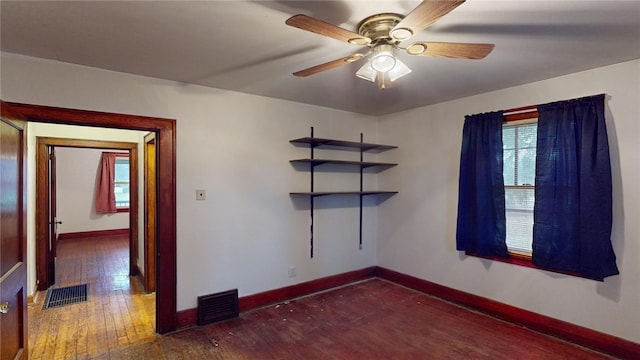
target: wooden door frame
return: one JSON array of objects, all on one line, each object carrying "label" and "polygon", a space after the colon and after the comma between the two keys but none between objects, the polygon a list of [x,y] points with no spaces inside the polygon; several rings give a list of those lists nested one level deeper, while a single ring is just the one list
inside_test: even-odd
[{"label": "wooden door frame", "polygon": [[[36,282],[38,290],[43,290],[55,283],[55,266],[57,239],[57,233],[56,220],[54,214],[57,210],[56,199],[56,188],[55,147],[49,148],[45,147],[46,154],[42,155],[36,154],[36,160],[39,156],[45,159],[45,170],[44,177],[36,177],[36,234],[42,233],[47,235],[41,241],[50,241],[52,245],[51,250],[47,249],[45,259],[47,263],[41,264],[38,263],[38,236],[36,236],[36,275],[38,276],[38,270],[40,265],[47,277],[45,282],[40,282],[38,277]],[[47,209],[44,213],[47,222],[42,221],[46,229],[39,229],[39,215],[43,217],[41,209]],[[43,194],[38,187],[39,181],[44,185],[43,189],[46,195],[39,198],[39,194]],[[38,200],[46,200],[46,203],[38,203]],[[47,286],[42,288],[43,284]]]},{"label": "wooden door frame", "polygon": [[176,121],[172,119],[150,117],[80,110],[16,103],[4,103],[27,121],[72,125],[101,127],[148,131],[156,133],[157,170],[157,251],[158,267],[156,293],[156,331],[161,334],[176,330],[177,295],[176,240]]},{"label": "wooden door frame", "polygon": [[[156,187],[157,179],[155,167],[156,162],[155,133],[150,133],[144,136],[143,146],[144,148],[143,154],[144,158],[144,205],[144,218],[143,222],[144,230],[144,269],[143,282],[147,293],[155,292],[156,286],[156,259],[153,255],[156,251],[156,233],[150,229],[149,224],[151,218],[155,229],[156,219],[156,199],[157,191]],[[149,144],[153,144],[153,188],[150,187],[149,170],[150,165],[149,152]],[[148,201],[152,193],[153,195],[153,202]],[[153,211],[149,211],[151,204],[153,204]]]},{"label": "wooden door frame", "polygon": [[[55,279],[50,279],[50,266],[54,266],[53,259],[49,257],[48,245],[49,227],[56,225],[49,224],[50,216],[50,197],[55,196],[48,191],[49,185],[46,181],[48,177],[48,147],[60,147],[106,149],[127,150],[130,155],[130,194],[137,194],[130,197],[129,218],[129,276],[135,276],[138,272],[137,264],[138,254],[138,212],[139,208],[138,201],[139,178],[138,165],[138,143],[61,138],[47,137],[36,137],[36,144],[36,248],[36,276],[38,290],[45,290],[55,283]],[[51,239],[53,243],[58,239]]]}]

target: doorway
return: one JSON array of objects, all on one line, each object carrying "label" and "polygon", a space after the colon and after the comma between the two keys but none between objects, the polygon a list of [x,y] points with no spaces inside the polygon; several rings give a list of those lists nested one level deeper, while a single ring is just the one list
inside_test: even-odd
[{"label": "doorway", "polygon": [[147,131],[155,133],[155,142],[157,158],[157,200],[156,223],[157,264],[156,301],[156,333],[167,333],[176,329],[176,186],[176,123],[174,119],[169,119],[79,110],[13,103],[3,103],[19,116],[29,121],[46,123],[101,127]]},{"label": "doorway", "polygon": [[85,140],[62,138],[38,137],[36,149],[36,268],[37,289],[42,291],[46,290],[55,284],[56,278],[57,225],[61,223],[57,216],[56,183],[56,157],[54,156],[56,148],[72,148],[121,150],[129,152],[130,162],[130,193],[135,195],[130,197],[129,212],[129,276],[137,276],[138,250],[138,154],[137,143]]}]

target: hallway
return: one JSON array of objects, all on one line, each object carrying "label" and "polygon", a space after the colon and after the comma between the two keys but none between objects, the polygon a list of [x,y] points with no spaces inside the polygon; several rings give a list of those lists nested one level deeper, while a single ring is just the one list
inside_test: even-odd
[{"label": "hallway", "polygon": [[33,360],[44,359],[109,358],[111,352],[120,347],[155,340],[155,294],[145,294],[139,279],[128,277],[129,261],[129,245],[127,236],[112,236],[61,240],[57,247],[56,288],[89,283],[88,301],[55,308],[42,309],[46,298],[46,291],[39,292],[28,309],[29,325],[29,358]]}]

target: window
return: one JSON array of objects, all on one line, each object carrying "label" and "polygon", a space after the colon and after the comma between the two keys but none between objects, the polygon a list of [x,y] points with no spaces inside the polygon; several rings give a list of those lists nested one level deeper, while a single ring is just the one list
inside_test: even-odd
[{"label": "window", "polygon": [[[518,108],[507,114],[503,110],[465,116],[460,163],[456,249],[468,254],[602,281],[606,277],[619,274],[611,240],[612,218],[612,178],[605,118],[605,94],[535,106],[536,111],[523,112],[534,107]],[[529,121],[514,120],[537,118]]]},{"label": "window", "polygon": [[129,158],[117,156],[115,162],[114,190],[116,205],[117,210],[128,210],[130,205],[130,199],[129,162]]},{"label": "window", "polygon": [[529,120],[505,123],[502,130],[503,150],[503,172],[505,192],[506,242],[509,252],[530,256],[532,252],[533,228],[533,217],[535,194],[535,175],[536,155],[537,123],[535,119]]},{"label": "window", "polygon": [[130,170],[129,153],[102,152],[101,158],[96,181],[95,209],[97,214],[110,214],[118,212],[128,212],[130,205]]}]

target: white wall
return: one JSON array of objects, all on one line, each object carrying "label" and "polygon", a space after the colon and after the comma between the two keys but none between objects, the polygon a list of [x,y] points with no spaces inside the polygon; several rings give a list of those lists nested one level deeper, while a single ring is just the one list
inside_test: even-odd
[{"label": "white wall", "polygon": [[116,152],[120,150],[91,149],[87,148],[56,147],[56,167],[57,219],[63,223],[58,226],[58,234],[92,231],[129,228],[129,213],[97,214],[95,208],[95,197],[98,172],[100,167],[101,155],[103,151]]},{"label": "white wall", "polygon": [[[400,193],[379,206],[378,241],[378,265],[440,284],[633,341],[640,342],[640,220],[640,95],[640,60],[624,63],[399,113],[382,118],[379,125],[380,142],[401,145],[391,158],[401,164],[393,171],[382,173],[378,179],[381,187],[399,188]],[[612,241],[621,274],[600,282],[466,256],[455,250],[459,161],[463,121],[465,115],[592,95],[606,92],[606,116],[612,161],[614,214]]]},{"label": "white wall", "polygon": [[[28,290],[30,295],[36,291],[35,246],[36,237],[35,224],[35,211],[36,201],[35,196],[36,174],[36,151],[37,137],[81,139],[105,141],[133,142],[138,144],[138,154],[143,154],[143,138],[146,133],[141,131],[62,125],[29,122],[27,128],[27,141],[28,145],[27,164],[27,262]],[[139,226],[138,242],[138,254],[143,254],[144,226]],[[139,255],[138,264],[139,270],[144,271],[144,257]],[[140,205],[138,219],[144,219],[144,209]],[[144,169],[143,156],[139,156],[139,169]],[[139,204],[143,203],[143,192],[139,190]],[[139,183],[143,184],[143,172],[139,171]],[[5,72],[4,63],[0,71]],[[1,89],[5,88],[4,81]],[[63,217],[57,216],[64,222]],[[62,227],[58,230],[64,231]],[[128,227],[128,218],[126,213],[127,221]]]},{"label": "white wall", "polygon": [[[364,249],[358,250],[358,209],[353,199],[329,198],[321,200],[316,215],[315,258],[309,259],[309,212],[305,209],[307,201],[289,197],[289,191],[308,191],[310,174],[294,170],[289,159],[308,157],[308,150],[291,145],[288,140],[309,135],[309,126],[315,126],[316,136],[358,141],[361,131],[367,141],[375,142],[376,118],[308,105],[84,67],[10,54],[1,54],[2,98],[6,101],[177,119],[177,309],[195,308],[197,296],[238,287],[241,296],[376,265],[376,206],[365,208],[365,228]],[[336,188],[357,188],[359,184],[351,174],[340,174],[331,180]],[[195,189],[206,189],[206,201],[195,201]],[[288,278],[289,266],[297,267],[297,278]],[[351,155],[356,161],[358,153],[352,151]],[[368,182],[375,186],[375,178]]]}]

